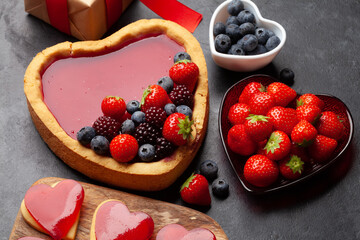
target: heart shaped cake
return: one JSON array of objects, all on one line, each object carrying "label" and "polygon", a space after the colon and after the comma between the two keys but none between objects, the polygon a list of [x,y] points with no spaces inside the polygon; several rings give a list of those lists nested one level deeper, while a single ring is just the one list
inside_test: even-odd
[{"label": "heart shaped cake", "polygon": [[[154,191],[163,189],[171,185],[185,170],[195,156],[203,140],[207,126],[209,108],[207,71],[205,59],[199,43],[190,32],[173,22],[159,19],[138,20],[121,29],[112,35],[102,40],[96,41],[86,41],[73,43],[65,42],[46,49],[36,55],[26,70],[24,81],[24,89],[30,114],[35,125],[41,136],[54,153],[68,165],[91,178],[116,186],[137,190]],[[194,96],[192,112],[192,136],[186,144],[178,147],[172,155],[155,162],[137,162],[121,163],[108,156],[100,156],[87,147],[80,144],[76,138],[76,134],[83,126],[91,126],[97,117],[101,115],[100,103],[103,98],[110,95],[123,97],[126,102],[133,100],[140,100],[143,92],[148,86],[155,83],[160,78],[169,74],[169,70],[174,63],[172,57],[178,52],[186,52],[191,56],[191,60],[199,67],[199,74],[197,83],[193,92]]]},{"label": "heart shaped cake", "polygon": [[182,225],[176,224],[168,224],[159,231],[156,237],[156,240],[216,240],[216,238],[214,234],[209,230],[205,228],[195,228],[189,231],[186,230]]}]

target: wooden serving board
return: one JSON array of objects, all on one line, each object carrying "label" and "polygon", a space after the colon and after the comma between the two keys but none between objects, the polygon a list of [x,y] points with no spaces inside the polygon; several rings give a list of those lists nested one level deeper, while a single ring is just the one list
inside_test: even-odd
[{"label": "wooden serving board", "polygon": [[[131,212],[136,211],[142,211],[148,214],[153,218],[155,226],[153,236],[149,239],[155,240],[157,232],[163,227],[168,224],[175,223],[183,225],[186,229],[190,230],[197,227],[203,227],[212,231],[218,240],[227,240],[228,238],[219,224],[210,217],[205,214],[189,208],[161,201],[143,197],[115,190],[86,183],[82,182],[78,182],[83,186],[85,192],[85,196],[80,215],[79,225],[77,231],[76,239],[81,240],[86,240],[90,239],[90,229],[94,211],[99,204],[105,200],[110,199],[118,199],[125,203]],[[15,240],[21,237],[27,236],[38,237],[45,239],[50,239],[50,237],[37,231],[28,225],[24,220],[19,209],[9,240]],[[43,178],[35,182],[34,185],[42,183],[50,185],[65,179],[59,178],[49,177],[51,178]]]}]

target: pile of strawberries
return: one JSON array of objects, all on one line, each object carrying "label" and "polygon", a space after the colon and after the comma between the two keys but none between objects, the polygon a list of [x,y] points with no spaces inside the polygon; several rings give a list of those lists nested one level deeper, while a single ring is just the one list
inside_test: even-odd
[{"label": "pile of strawberries", "polygon": [[297,97],[296,91],[281,82],[273,82],[265,88],[260,82],[251,82],[244,88],[239,97],[239,101],[230,108],[228,118],[232,126],[227,135],[227,144],[232,151],[242,156],[250,156],[247,160],[243,169],[244,177],[250,184],[259,187],[266,187],[272,184],[281,177],[290,180],[298,179],[304,172],[305,167],[313,164],[326,162],[331,157],[344,134],[345,128],[337,114],[331,111],[324,111],[324,102],[314,94],[308,93]]}]

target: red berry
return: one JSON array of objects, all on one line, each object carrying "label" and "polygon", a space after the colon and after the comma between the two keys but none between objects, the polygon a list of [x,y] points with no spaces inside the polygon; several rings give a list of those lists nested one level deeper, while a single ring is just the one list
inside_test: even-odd
[{"label": "red berry", "polygon": [[270,185],[276,181],[278,177],[279,173],[279,170],[277,164],[273,161],[266,157],[262,155],[252,155],[246,162],[244,168],[244,176],[247,181],[253,185],[257,186],[258,187],[266,187]]},{"label": "red berry", "polygon": [[324,106],[325,105],[323,101],[315,95],[313,94],[308,93],[300,96],[297,100],[297,107],[304,105],[314,105],[318,107],[322,110]]},{"label": "red berry", "polygon": [[297,118],[300,120],[305,120],[311,123],[311,124],[315,124],[316,122],[319,118],[321,114],[321,109],[315,105],[303,105],[296,108],[296,110]]},{"label": "red berry", "polygon": [[192,128],[191,127],[194,121],[190,121],[189,117],[181,113],[173,113],[167,118],[164,124],[162,134],[163,132],[163,137],[170,142],[178,146],[187,144],[188,139],[191,135]]},{"label": "red berry", "polygon": [[121,162],[128,162],[135,158],[137,154],[138,150],[138,143],[134,137],[130,135],[126,134],[120,134],[113,139],[110,144],[110,151],[111,155],[116,161]]},{"label": "red berry", "polygon": [[185,182],[181,187],[180,192],[180,194],[183,200],[184,201],[190,204],[192,204],[204,206],[209,206],[211,203],[211,199],[209,189],[209,185],[207,179],[203,176],[199,174],[192,174]]},{"label": "red berry", "polygon": [[313,144],[309,146],[309,151],[310,155],[315,161],[319,162],[323,162],[329,159],[335,150],[338,144],[336,140],[322,135],[317,135]]},{"label": "red berry", "polygon": [[199,69],[197,65],[193,62],[189,60],[185,59],[177,62],[170,68],[169,73],[170,78],[174,81],[175,84],[180,85],[185,85],[192,93],[194,89],[198,79],[199,73]]},{"label": "red berry", "polygon": [[289,154],[291,146],[291,143],[289,138],[287,134],[281,131],[274,131],[267,142],[265,148],[265,156],[269,158],[271,160],[280,160]]},{"label": "red berry", "polygon": [[292,142],[290,151],[290,155],[295,155],[299,157],[303,162],[310,163],[310,157],[309,157],[307,152],[307,148],[302,147],[297,144],[293,142]]},{"label": "red berry", "polygon": [[248,104],[250,99],[253,94],[260,92],[265,92],[266,89],[265,88],[261,83],[257,82],[252,82],[248,84],[247,84],[243,90],[239,98],[239,103],[243,103]]},{"label": "red berry", "polygon": [[141,102],[141,109],[144,113],[145,112],[151,107],[155,107],[164,108],[164,107],[167,103],[171,103],[167,93],[161,86],[157,85],[151,85],[144,91]]},{"label": "red berry", "polygon": [[296,110],[291,108],[286,108],[278,106],[276,106],[269,110],[267,114],[268,118],[269,117],[273,124],[275,130],[279,130],[284,132],[288,135],[290,135],[293,128],[299,121],[296,114]]},{"label": "red berry", "polygon": [[261,92],[253,94],[249,100],[249,104],[250,110],[252,114],[261,115],[266,115],[269,110],[273,107],[275,106],[275,101],[273,97],[269,93],[265,92]]},{"label": "red berry", "polygon": [[257,146],[255,142],[251,139],[247,133],[246,134],[245,126],[241,124],[233,126],[233,127],[229,130],[227,138],[227,142],[229,146],[230,149],[234,152],[243,156],[247,156],[253,154],[256,150]]},{"label": "red berry", "polygon": [[228,115],[228,119],[232,125],[243,124],[245,123],[246,119],[246,117],[248,117],[250,112],[250,108],[247,104],[241,103],[237,103],[230,107],[230,109]]},{"label": "red berry", "polygon": [[304,167],[303,169],[304,162],[301,159],[301,158],[295,155],[290,155],[284,159],[280,161],[279,166],[280,171],[281,175],[287,179],[293,180],[297,179],[302,175]]},{"label": "red berry", "polygon": [[329,111],[324,111],[326,112],[322,112],[322,114],[318,122],[317,127],[318,133],[321,135],[338,140],[343,136],[345,130],[344,126],[338,116],[333,112]]},{"label": "red berry", "polygon": [[308,146],[313,142],[317,135],[317,131],[315,127],[307,121],[305,120],[301,120],[293,129],[291,135],[291,140],[299,145],[303,147],[307,147]]},{"label": "red berry", "polygon": [[269,137],[273,130],[273,125],[271,121],[269,121],[269,117],[268,117],[261,115],[255,115],[251,114],[246,118],[245,127],[246,133],[249,135],[252,140],[256,142],[260,142],[267,139]]},{"label": "red berry", "polygon": [[296,91],[291,88],[283,83],[279,82],[273,82],[275,83],[271,83],[267,88],[267,92],[274,97],[275,101],[275,105],[284,107],[288,105],[289,103],[295,99],[297,95]]},{"label": "red berry", "polygon": [[114,96],[108,96],[104,98],[101,104],[101,109],[104,115],[107,116],[111,117],[115,119],[120,120],[121,118],[124,114],[126,110],[126,104],[124,100],[122,98]]}]

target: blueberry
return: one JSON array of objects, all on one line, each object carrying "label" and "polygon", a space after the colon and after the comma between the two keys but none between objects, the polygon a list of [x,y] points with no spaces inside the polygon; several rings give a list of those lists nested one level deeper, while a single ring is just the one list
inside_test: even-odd
[{"label": "blueberry", "polygon": [[290,86],[293,85],[294,81],[294,77],[295,77],[294,73],[291,69],[287,68],[285,68],[280,71],[280,73],[279,80],[284,83]]},{"label": "blueberry", "polygon": [[124,121],[121,126],[121,133],[124,134],[132,134],[134,132],[135,128],[135,124],[132,120],[128,119]]},{"label": "blueberry", "polygon": [[231,46],[231,41],[230,37],[224,34],[220,34],[215,37],[215,47],[216,51],[220,52],[221,53],[227,53]]},{"label": "blueberry", "polygon": [[199,169],[201,175],[205,176],[206,177],[208,181],[210,181],[214,180],[217,176],[218,171],[218,167],[217,163],[211,160],[207,160],[203,162],[202,162]]},{"label": "blueberry", "polygon": [[191,61],[191,56],[186,52],[179,52],[175,54],[174,59],[174,63],[175,63],[181,60],[185,60],[186,59]]},{"label": "blueberry", "polygon": [[133,113],[131,117],[131,120],[136,124],[134,125],[139,125],[141,123],[145,122],[145,113],[141,111],[137,111]]},{"label": "blueberry", "polygon": [[243,50],[239,44],[234,44],[234,46],[233,44],[228,52],[228,54],[237,55],[245,55],[245,51]]},{"label": "blueberry", "polygon": [[176,112],[176,105],[171,103],[169,103],[165,105],[164,109],[167,115],[168,116]]},{"label": "blueberry", "polygon": [[237,16],[241,10],[242,11],[244,9],[244,5],[241,0],[234,0],[232,1],[231,1],[227,7],[227,10],[230,15]]},{"label": "blueberry", "polygon": [[140,147],[138,151],[138,155],[142,161],[148,162],[153,160],[155,156],[155,147],[153,145],[149,144],[145,144],[141,146]]},{"label": "blueberry", "polygon": [[137,111],[140,111],[140,102],[136,100],[133,100],[129,102],[126,105],[126,109],[129,114],[132,114]]},{"label": "blueberry", "polygon": [[239,25],[239,22],[235,16],[230,16],[227,18],[226,25],[228,25],[232,24]]},{"label": "blueberry", "polygon": [[226,28],[225,24],[224,24],[221,22],[217,22],[214,26],[213,31],[214,37],[215,37],[220,34],[225,34],[225,30]]},{"label": "blueberry", "polygon": [[240,23],[241,24],[247,22],[249,22],[254,24],[255,22],[255,18],[254,14],[247,10],[244,10],[240,12],[237,16],[237,18]]},{"label": "blueberry", "polygon": [[230,38],[232,42],[232,43],[236,43],[242,36],[238,25],[234,24],[230,24],[226,26],[226,36],[227,34]]},{"label": "blueberry", "polygon": [[247,55],[257,55],[265,53],[268,51],[264,45],[258,44],[256,48],[253,50],[249,52],[247,52]]},{"label": "blueberry", "polygon": [[81,128],[77,133],[77,139],[82,145],[87,146],[96,135],[96,132],[94,128],[88,126]]},{"label": "blueberry", "polygon": [[258,39],[258,43],[263,45],[266,44],[266,43],[270,36],[270,31],[264,28],[257,28],[255,31],[255,35]]},{"label": "blueberry", "polygon": [[176,107],[176,112],[181,113],[187,116],[191,119],[192,117],[192,112],[191,108],[185,105],[180,105]]},{"label": "blueberry", "polygon": [[212,191],[215,196],[222,198],[226,198],[229,194],[229,184],[223,179],[216,179],[212,184]]},{"label": "blueberry", "polygon": [[162,77],[158,80],[157,85],[161,86],[168,94],[172,91],[174,85],[173,80],[169,77],[167,76],[163,76],[165,77]]},{"label": "blueberry", "polygon": [[248,22],[244,23],[239,26],[240,31],[242,36],[244,36],[248,34],[254,34],[255,32],[255,27],[252,23]]},{"label": "blueberry", "polygon": [[258,45],[258,41],[255,35],[251,34],[248,34],[246,35],[238,41],[238,43],[245,52],[249,52],[254,50],[257,46]]},{"label": "blueberry", "polygon": [[96,153],[100,155],[104,155],[108,154],[109,150],[109,142],[104,136],[98,135],[99,136],[95,136],[91,141],[90,145],[92,150]]},{"label": "blueberry", "polygon": [[280,39],[276,36],[273,36],[269,38],[266,43],[265,47],[270,51],[277,47],[280,43]]}]

